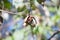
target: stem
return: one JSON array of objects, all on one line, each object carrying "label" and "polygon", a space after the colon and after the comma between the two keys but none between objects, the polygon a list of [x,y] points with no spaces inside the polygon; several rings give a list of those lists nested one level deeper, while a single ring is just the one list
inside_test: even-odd
[{"label": "stem", "polygon": [[60,31],[58,31],[52,35],[48,40],[51,40],[56,34],[60,33]]}]

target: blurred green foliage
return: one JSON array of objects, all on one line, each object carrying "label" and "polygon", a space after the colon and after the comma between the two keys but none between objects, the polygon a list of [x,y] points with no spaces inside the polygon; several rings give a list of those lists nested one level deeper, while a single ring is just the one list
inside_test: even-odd
[{"label": "blurred green foliage", "polygon": [[[3,0],[1,1],[0,2],[0,7],[2,8],[4,5],[4,9],[9,9],[10,10],[12,6],[12,4],[7,0]],[[2,4],[2,2],[3,2],[3,3]]]},{"label": "blurred green foliage", "polygon": [[46,0],[37,0],[37,2],[41,4],[41,3],[45,1]]},{"label": "blurred green foliage", "polygon": [[19,12],[21,12],[25,10],[26,8],[26,6],[21,7],[23,8],[18,7],[17,10]]},{"label": "blurred green foliage", "polygon": [[35,10],[36,9],[35,5],[33,5],[31,6],[32,10]]},{"label": "blurred green foliage", "polygon": [[34,4],[34,0],[31,0],[30,3],[31,9],[34,10],[36,9],[36,6]]},{"label": "blurred green foliage", "polygon": [[[22,40],[24,37],[24,40],[26,40],[26,39],[28,36],[31,30],[34,34],[38,35],[41,34],[41,38],[43,38],[40,40],[46,40],[46,37],[45,37],[47,33],[47,31],[50,32],[51,35],[53,32],[51,26],[47,25],[49,26],[45,26],[40,24],[41,25],[36,26],[38,27],[32,28],[30,30],[30,26],[27,26],[27,27],[20,30],[14,32],[13,36],[15,40]],[[18,7],[17,11],[19,12],[24,12],[22,11],[26,12],[22,14],[20,13],[19,14],[14,16],[14,18],[13,16],[14,20],[22,18],[20,17],[23,16],[24,18],[28,15],[25,15],[30,12],[26,9],[26,6],[21,7],[23,8]],[[52,18],[51,16],[51,21],[55,22],[54,23],[58,21],[56,20],[60,20],[60,16],[58,16],[56,10],[59,11],[54,7],[48,7],[49,11],[52,12],[56,12],[56,16],[55,14]],[[4,0],[5,5],[5,9],[6,8],[10,9],[11,5],[10,2],[9,4],[7,0]],[[30,1],[31,5],[30,3],[32,9],[35,10],[36,8],[34,4],[34,1],[32,0]],[[14,39],[10,36],[11,37],[7,37],[6,39],[3,40],[12,40]],[[36,0],[40,3],[44,1],[45,0]],[[16,24],[14,27],[16,26],[16,29],[18,25]],[[38,15],[37,13],[36,15]],[[44,24],[43,22],[42,24]],[[17,35],[17,33],[18,33],[18,34]]]},{"label": "blurred green foliage", "polygon": [[4,0],[4,8],[11,9],[12,5],[8,0]]}]

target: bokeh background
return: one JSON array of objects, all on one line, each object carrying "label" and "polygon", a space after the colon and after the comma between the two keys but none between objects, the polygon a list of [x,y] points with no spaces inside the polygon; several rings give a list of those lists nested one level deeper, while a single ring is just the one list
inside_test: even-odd
[{"label": "bokeh background", "polygon": [[[2,11],[3,23],[1,28],[0,26],[0,40],[48,40],[55,32],[60,31],[60,0],[0,0],[0,11]],[[27,16],[27,14],[30,14],[30,12],[32,16],[35,17],[35,18],[37,22],[36,26],[33,28],[29,25],[25,27],[23,26],[24,22],[24,20]],[[58,34],[54,36],[51,40],[60,40],[60,35],[58,32]]]}]

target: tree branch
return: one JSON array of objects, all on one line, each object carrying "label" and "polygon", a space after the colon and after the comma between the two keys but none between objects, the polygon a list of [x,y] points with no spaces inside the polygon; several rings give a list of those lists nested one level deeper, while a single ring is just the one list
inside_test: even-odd
[{"label": "tree branch", "polygon": [[51,40],[56,34],[60,33],[60,31],[58,31],[54,33],[48,40]]}]

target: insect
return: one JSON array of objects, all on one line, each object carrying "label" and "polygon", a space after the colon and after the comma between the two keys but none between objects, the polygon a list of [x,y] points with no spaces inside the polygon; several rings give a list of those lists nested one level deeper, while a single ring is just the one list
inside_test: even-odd
[{"label": "insect", "polygon": [[37,23],[35,18],[31,15],[30,15],[26,17],[24,21],[25,22],[25,26],[29,25],[33,27],[37,24],[35,23]]}]

